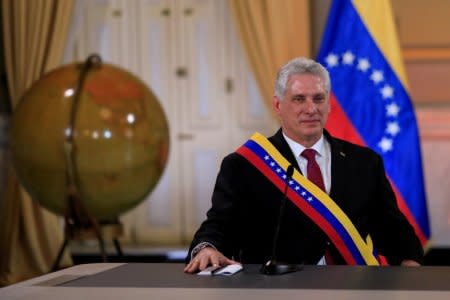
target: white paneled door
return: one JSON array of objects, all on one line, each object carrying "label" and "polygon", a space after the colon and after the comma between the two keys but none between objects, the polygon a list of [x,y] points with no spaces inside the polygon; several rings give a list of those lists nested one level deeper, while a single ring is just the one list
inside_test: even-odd
[{"label": "white paneled door", "polygon": [[167,167],[162,178],[153,193],[137,207],[121,216],[127,232],[125,241],[138,244],[178,245],[187,244],[203,219],[210,204],[210,198],[220,163],[224,155],[233,151],[256,130],[270,135],[278,126],[267,108],[263,103],[253,77],[249,70],[228,10],[227,1],[203,0],[78,0],[78,12],[73,27],[73,45],[69,45],[66,56],[78,60],[84,60],[91,52],[99,53],[106,62],[116,64],[134,73],[145,81],[158,97],[168,117],[171,137],[170,153]]}]

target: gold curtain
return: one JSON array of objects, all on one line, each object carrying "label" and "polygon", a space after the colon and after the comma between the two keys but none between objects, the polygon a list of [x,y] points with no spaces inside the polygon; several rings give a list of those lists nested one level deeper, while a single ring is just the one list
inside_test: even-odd
[{"label": "gold curtain", "polygon": [[311,51],[310,30],[310,21],[309,0],[229,0],[231,11],[233,16],[251,68],[253,71],[265,103],[271,107],[271,101],[274,89],[274,82],[278,69],[289,60],[295,57],[302,56],[308,57]]},{"label": "gold curtain", "polygon": [[[22,0],[2,0],[2,10],[5,62],[9,89],[13,111],[26,89],[44,73],[58,66],[61,61],[73,7],[73,0],[40,0],[36,1]],[[49,271],[55,259],[63,240],[63,234],[57,216],[39,207],[19,184],[15,176],[12,166],[8,166],[8,173],[5,197],[0,203],[0,286],[9,284],[43,274]],[[72,263],[69,254],[65,253],[61,265],[68,265]]]}]

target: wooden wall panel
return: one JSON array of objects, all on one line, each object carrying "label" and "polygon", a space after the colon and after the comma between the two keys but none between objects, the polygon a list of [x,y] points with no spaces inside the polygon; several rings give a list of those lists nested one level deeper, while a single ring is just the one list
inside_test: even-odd
[{"label": "wooden wall panel", "polygon": [[427,203],[432,234],[431,247],[437,247],[446,248],[450,247],[450,187],[449,183],[450,173],[450,107],[437,109],[435,108],[420,108],[416,110],[421,140],[423,167],[425,180],[427,199]]},{"label": "wooden wall panel", "polygon": [[422,105],[433,105],[437,104],[444,105],[450,104],[450,60],[446,61],[433,61],[407,62],[405,65],[409,83],[411,96],[414,103]]},{"label": "wooden wall panel", "polygon": [[430,47],[450,47],[450,1],[446,0],[393,0],[391,1],[394,12],[400,40],[403,48]]},{"label": "wooden wall panel", "polygon": [[[438,108],[428,107],[430,108],[416,108],[416,115],[422,141],[426,141],[431,142],[445,139],[450,141],[450,107],[446,107]],[[445,159],[450,162],[450,152],[446,154]]]}]

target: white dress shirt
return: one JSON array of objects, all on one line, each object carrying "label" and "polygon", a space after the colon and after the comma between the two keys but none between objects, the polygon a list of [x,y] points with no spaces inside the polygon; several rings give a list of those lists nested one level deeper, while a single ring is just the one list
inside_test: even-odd
[{"label": "white dress shirt", "polygon": [[[326,140],[323,135],[312,147],[308,148],[316,150],[316,161],[321,171],[325,187],[327,194],[329,194],[331,189],[331,151],[329,143]],[[302,173],[306,178],[307,174],[307,159],[300,154],[307,148],[302,145],[296,142],[288,137],[283,133],[283,135],[295,157]]]}]

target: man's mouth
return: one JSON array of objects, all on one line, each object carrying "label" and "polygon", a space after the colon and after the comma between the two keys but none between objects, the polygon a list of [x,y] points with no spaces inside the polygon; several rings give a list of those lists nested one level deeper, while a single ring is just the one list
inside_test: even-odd
[{"label": "man's mouth", "polygon": [[319,122],[319,120],[314,119],[312,120],[301,120],[300,123],[312,124],[313,123]]}]

